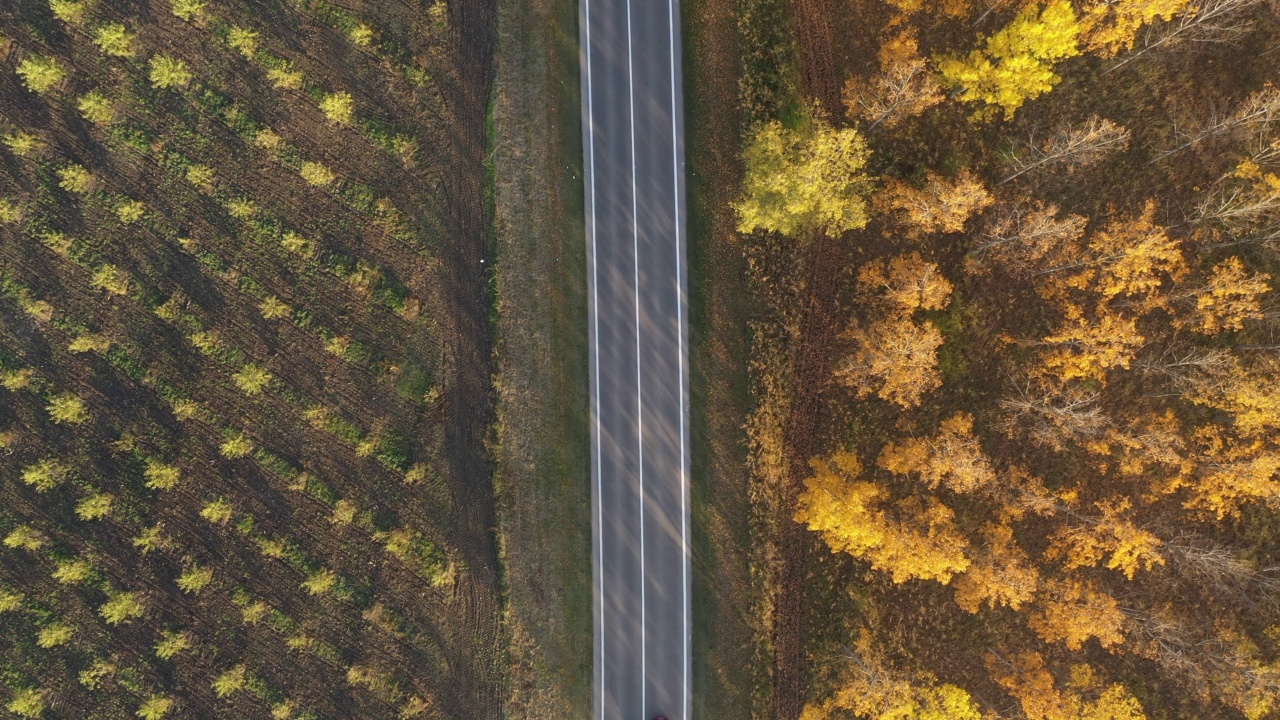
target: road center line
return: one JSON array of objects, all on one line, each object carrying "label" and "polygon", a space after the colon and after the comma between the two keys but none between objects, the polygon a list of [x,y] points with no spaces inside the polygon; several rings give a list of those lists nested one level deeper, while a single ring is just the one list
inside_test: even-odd
[{"label": "road center line", "polygon": [[636,173],[634,95],[632,44],[631,1],[626,0],[627,24],[628,77],[633,225],[633,280],[635,288],[637,410],[638,479],[640,507],[640,544],[641,656],[641,709],[645,712],[647,683],[645,582],[647,575],[645,571],[645,547],[644,518],[645,502],[643,432],[643,407],[641,361],[640,291],[639,282],[638,211]]},{"label": "road center line", "polygon": [[597,526],[599,549],[598,561],[600,584],[599,614],[600,630],[599,634],[600,652],[600,718],[604,719],[605,685],[605,618],[604,567],[602,485],[599,342],[598,265],[596,242],[596,202],[594,156],[595,127],[594,123],[592,77],[591,73],[590,0],[583,0],[585,13],[587,102],[588,106],[588,169],[590,176],[590,233],[592,274],[594,339],[594,358],[596,382],[595,393],[595,449],[597,464],[596,472]]}]

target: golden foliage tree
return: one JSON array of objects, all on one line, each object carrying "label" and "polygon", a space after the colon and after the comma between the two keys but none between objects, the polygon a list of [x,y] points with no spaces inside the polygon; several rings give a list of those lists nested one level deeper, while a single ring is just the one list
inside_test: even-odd
[{"label": "golden foliage tree", "polygon": [[983,103],[993,109],[1000,108],[1007,120],[1027,101],[1050,91],[1062,79],[1053,71],[1054,63],[1079,54],[1077,39],[1081,29],[1073,7],[1067,0],[1055,0],[1042,8],[1037,5],[1028,5],[1005,27],[987,39],[982,49],[974,50],[965,58],[945,56],[938,59],[937,64],[941,74],[947,83],[959,89],[961,100]]},{"label": "golden foliage tree", "polygon": [[1036,609],[1028,616],[1028,624],[1046,643],[1063,642],[1069,650],[1079,650],[1088,639],[1095,638],[1105,648],[1121,644],[1124,640],[1126,617],[1114,598],[1087,580],[1066,577],[1046,581]]},{"label": "golden foliage tree", "polygon": [[979,179],[966,168],[960,171],[954,181],[948,181],[929,171],[924,187],[917,188],[898,180],[889,180],[884,189],[877,197],[877,203],[888,211],[901,212],[903,221],[913,231],[925,234],[962,232],[967,220],[993,203],[994,199]]},{"label": "golden foliage tree", "polygon": [[915,579],[935,580],[944,584],[968,567],[967,542],[954,526],[954,513],[934,497],[912,496],[891,504],[885,487],[860,478],[863,469],[854,454],[840,451],[829,460],[815,459],[811,463],[814,473],[805,483],[805,489],[799,497],[795,519],[821,535],[833,552],[844,552],[868,560],[874,569],[889,572],[896,584]]},{"label": "golden foliage tree", "polygon": [[776,121],[763,124],[752,131],[744,151],[745,173],[741,198],[734,206],[738,216],[738,228],[740,232],[768,231],[794,237],[813,232],[835,235],[865,226],[868,220],[866,202],[871,183],[864,171],[870,153],[863,138],[854,129],[836,129],[821,117],[808,117],[796,127],[785,127]]},{"label": "golden foliage tree", "polygon": [[848,116],[868,122],[867,130],[871,130],[882,124],[887,128],[894,127],[906,119],[916,116],[943,101],[945,97],[938,82],[930,70],[927,61],[919,55],[917,39],[909,32],[902,32],[883,44],[879,51],[880,72],[867,80],[852,77],[845,84],[842,97]]}]

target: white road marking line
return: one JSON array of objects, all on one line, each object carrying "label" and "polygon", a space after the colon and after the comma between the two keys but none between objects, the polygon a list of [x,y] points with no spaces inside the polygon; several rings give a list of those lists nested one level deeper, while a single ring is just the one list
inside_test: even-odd
[{"label": "white road marking line", "polygon": [[676,274],[678,365],[677,390],[679,409],[680,478],[681,508],[682,624],[683,639],[682,656],[682,714],[686,720],[692,716],[689,694],[689,582],[687,565],[688,549],[686,518],[687,477],[685,471],[685,449],[683,316],[684,300],[681,266],[680,203],[680,184],[677,121],[674,27],[674,0],[668,0],[669,41],[672,125],[674,226],[676,253]]},{"label": "white road marking line", "polygon": [[605,612],[602,483],[600,394],[599,353],[598,281],[596,239],[596,206],[594,156],[595,131],[593,109],[593,97],[591,67],[590,14],[590,0],[584,0],[586,20],[586,67],[589,141],[588,146],[588,162],[590,177],[590,237],[592,261],[593,318],[594,326],[594,357],[596,381],[595,394],[596,445],[597,517],[599,552],[600,598],[599,602],[600,620],[600,719],[604,719],[605,685]]},{"label": "white road marking line", "polygon": [[646,600],[645,586],[646,582],[644,540],[644,517],[645,503],[643,435],[643,408],[641,358],[640,296],[639,277],[638,224],[638,211],[636,175],[634,96],[632,49],[631,0],[626,1],[627,20],[628,79],[629,101],[631,170],[633,204],[633,280],[635,287],[635,297],[637,380],[637,409],[638,479],[640,506],[640,567],[641,571],[640,586],[641,614],[641,706],[643,714],[646,707],[647,675],[646,644]]}]

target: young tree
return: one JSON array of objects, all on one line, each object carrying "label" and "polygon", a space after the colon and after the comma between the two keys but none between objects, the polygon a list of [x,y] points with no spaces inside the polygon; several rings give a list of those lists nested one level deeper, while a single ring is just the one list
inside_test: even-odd
[{"label": "young tree", "polygon": [[135,53],[136,36],[123,25],[118,23],[107,23],[99,28],[95,34],[94,42],[104,54],[113,57],[132,57]]},{"label": "young tree", "polygon": [[349,93],[339,92],[325,95],[320,102],[320,108],[331,124],[339,126],[351,124],[354,114],[354,99]]},{"label": "young tree", "polygon": [[195,22],[203,19],[206,4],[205,0],[170,0],[171,10],[172,14],[182,20],[188,22]]},{"label": "young tree", "polygon": [[70,475],[70,468],[57,460],[45,459],[23,469],[21,477],[23,482],[34,487],[40,493],[46,492],[56,487],[68,479]]},{"label": "young tree", "polygon": [[797,128],[787,128],[777,122],[763,124],[752,131],[744,151],[745,173],[741,198],[734,206],[738,216],[738,230],[745,233],[763,230],[794,237],[813,232],[835,235],[865,226],[868,220],[866,198],[871,186],[864,169],[870,154],[862,137],[854,129],[835,129],[820,117],[805,119]]},{"label": "young tree", "polygon": [[99,608],[99,613],[109,625],[118,625],[143,616],[145,608],[139,593],[121,592],[108,592],[108,601]]},{"label": "young tree", "polygon": [[1007,120],[1027,101],[1050,91],[1062,79],[1052,71],[1055,63],[1080,53],[1077,43],[1080,27],[1071,3],[1066,0],[1054,0],[1042,9],[1036,4],[1027,5],[1010,24],[987,39],[982,49],[972,51],[967,58],[945,56],[937,59],[938,69],[946,82],[959,90],[960,99],[970,102],[980,102],[990,107],[990,111],[979,113],[986,116],[999,107]]},{"label": "young tree", "polygon": [[62,393],[51,398],[46,408],[52,420],[57,424],[78,425],[88,422],[90,416],[82,400],[71,393]]},{"label": "young tree", "polygon": [[36,688],[23,688],[16,691],[6,707],[10,712],[19,717],[34,720],[42,717],[48,707],[46,700],[48,695],[47,691]]},{"label": "young tree", "polygon": [[193,79],[193,75],[188,69],[186,63],[179,59],[164,55],[155,55],[150,60],[150,80],[152,85],[158,89],[185,88]]},{"label": "young tree", "polygon": [[904,120],[919,114],[943,101],[945,97],[939,84],[929,69],[926,60],[919,55],[917,41],[909,32],[902,32],[882,45],[879,51],[880,72],[867,81],[852,76],[845,84],[842,97],[849,116],[859,118],[868,123],[867,130],[871,131],[883,123],[886,128],[894,127]]}]

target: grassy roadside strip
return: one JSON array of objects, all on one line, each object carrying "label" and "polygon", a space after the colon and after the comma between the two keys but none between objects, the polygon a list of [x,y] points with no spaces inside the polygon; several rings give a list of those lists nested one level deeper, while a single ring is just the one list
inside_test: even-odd
[{"label": "grassy roadside strip", "polygon": [[746,427],[752,408],[748,361],[752,343],[749,327],[755,310],[750,293],[746,257],[735,230],[731,201],[740,181],[739,141],[742,125],[739,113],[740,73],[738,4],[731,0],[685,0],[682,4],[684,28],[686,123],[688,157],[691,373],[692,499],[693,520],[694,716],[735,720],[767,716],[771,698],[769,635],[766,617],[767,573],[752,570],[768,566],[757,530],[759,510],[749,497],[751,484]]},{"label": "grassy roadside strip", "polygon": [[492,437],[499,519],[498,530],[504,577],[508,685],[503,716],[509,718],[589,717],[591,704],[591,611],[590,512],[585,283],[578,78],[577,5],[571,0],[499,0],[497,71],[493,107],[492,153],[495,172],[497,259],[497,419]]}]

